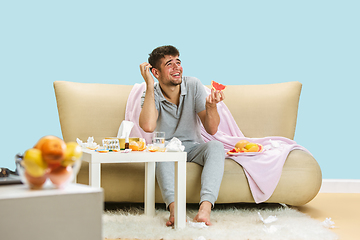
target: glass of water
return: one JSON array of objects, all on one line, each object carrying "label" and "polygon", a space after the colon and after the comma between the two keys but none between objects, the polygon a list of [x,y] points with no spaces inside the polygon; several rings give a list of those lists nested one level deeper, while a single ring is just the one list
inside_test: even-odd
[{"label": "glass of water", "polygon": [[165,148],[165,132],[154,132],[153,141],[153,145],[160,148]]}]

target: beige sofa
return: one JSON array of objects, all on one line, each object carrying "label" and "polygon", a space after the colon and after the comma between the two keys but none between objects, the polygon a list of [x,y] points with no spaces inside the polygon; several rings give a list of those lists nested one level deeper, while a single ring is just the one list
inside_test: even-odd
[{"label": "beige sofa", "polygon": [[[55,81],[54,86],[63,138],[66,142],[75,141],[77,137],[85,141],[92,135],[97,143],[101,143],[103,138],[116,136],[121,123],[124,119],[126,102],[132,86],[128,85],[96,84]],[[294,139],[299,100],[302,84],[298,82],[287,82],[283,83],[262,85],[236,85],[228,86],[224,92],[226,97],[225,102],[243,133],[247,137],[281,136]],[[284,203],[290,205],[303,205],[313,199],[319,191],[322,183],[322,176],[320,168],[316,160],[306,152],[299,150],[293,150],[289,155],[285,163],[280,180],[273,194],[267,202],[276,203]],[[106,202],[144,202],[144,163],[132,163],[130,164],[102,164],[101,180],[104,191],[104,198]],[[254,202],[243,168],[237,163],[230,159],[226,159],[224,176],[222,182],[217,203]],[[198,203],[199,201],[201,167],[194,163],[187,163],[187,203]],[[77,177],[79,183],[88,184],[88,164],[84,162]],[[163,203],[159,188],[156,185],[156,203]]]}]

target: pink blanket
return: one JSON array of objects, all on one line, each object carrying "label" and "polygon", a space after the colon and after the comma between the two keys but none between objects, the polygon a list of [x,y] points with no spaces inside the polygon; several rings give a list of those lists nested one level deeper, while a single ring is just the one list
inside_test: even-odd
[{"label": "pink blanket", "polygon": [[[234,147],[238,141],[243,139],[264,145],[264,152],[253,155],[225,156],[231,158],[242,166],[246,175],[254,200],[257,204],[263,202],[270,198],[279,181],[284,163],[290,151],[297,149],[303,150],[311,154],[308,150],[298,144],[294,141],[284,137],[246,138],[242,133],[238,127],[230,112],[224,103],[221,102],[217,104],[219,114],[221,119],[218,131],[215,135],[208,134],[202,125],[201,132],[205,142],[212,140],[217,140],[223,143],[225,154]],[[126,107],[125,120],[131,121],[135,123],[130,135],[130,137],[141,137],[145,138],[147,143],[150,143],[152,134],[144,132],[139,126],[138,121],[141,108],[141,97],[146,86],[144,82],[143,84],[135,84],[129,96]],[[209,94],[210,90],[205,86],[206,90]]]}]

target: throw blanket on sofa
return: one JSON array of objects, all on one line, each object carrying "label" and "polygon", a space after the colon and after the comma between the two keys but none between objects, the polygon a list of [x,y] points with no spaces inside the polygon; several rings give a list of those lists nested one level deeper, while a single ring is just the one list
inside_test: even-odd
[{"label": "throw blanket on sofa", "polygon": [[[274,191],[279,181],[285,161],[290,151],[297,149],[311,153],[303,147],[299,145],[294,141],[284,137],[248,138],[244,136],[233,118],[231,113],[224,103],[220,102],[217,106],[220,117],[220,122],[217,133],[213,135],[208,134],[202,125],[201,132],[202,136],[205,142],[213,140],[217,140],[223,143],[225,154],[234,147],[237,142],[243,139],[264,145],[264,152],[251,155],[225,156],[232,159],[238,163],[243,167],[245,173],[255,202],[260,203],[268,200]],[[141,109],[141,97],[146,87],[145,82],[141,84],[135,84],[129,95],[126,107],[125,120],[131,121],[135,123],[130,135],[130,137],[144,137],[147,143],[151,142],[152,134],[144,132],[139,126],[138,121]],[[205,87],[208,94],[211,90]]]}]

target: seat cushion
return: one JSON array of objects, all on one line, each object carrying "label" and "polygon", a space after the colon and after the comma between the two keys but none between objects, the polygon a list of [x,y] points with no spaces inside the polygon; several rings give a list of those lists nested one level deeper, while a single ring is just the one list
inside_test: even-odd
[{"label": "seat cushion", "polygon": [[[273,194],[267,202],[272,203],[284,203],[290,205],[302,205],[308,202],[316,196],[321,186],[322,179],[320,167],[314,158],[309,154],[300,150],[293,150],[289,155],[285,163],[279,183]],[[101,179],[104,190],[104,199],[108,202],[144,202],[145,164],[141,163],[122,163],[120,164],[102,164],[101,170],[102,172]],[[236,162],[230,159],[225,159],[225,165],[224,176],[222,182],[217,203],[236,203],[243,202],[250,203],[254,202],[243,168]],[[198,203],[200,199],[201,175],[202,167],[195,163],[187,163],[187,203]],[[88,163],[84,162],[78,175],[77,180],[79,183],[88,184],[89,174]],[[163,203],[161,192],[156,183],[156,203]]]}]

